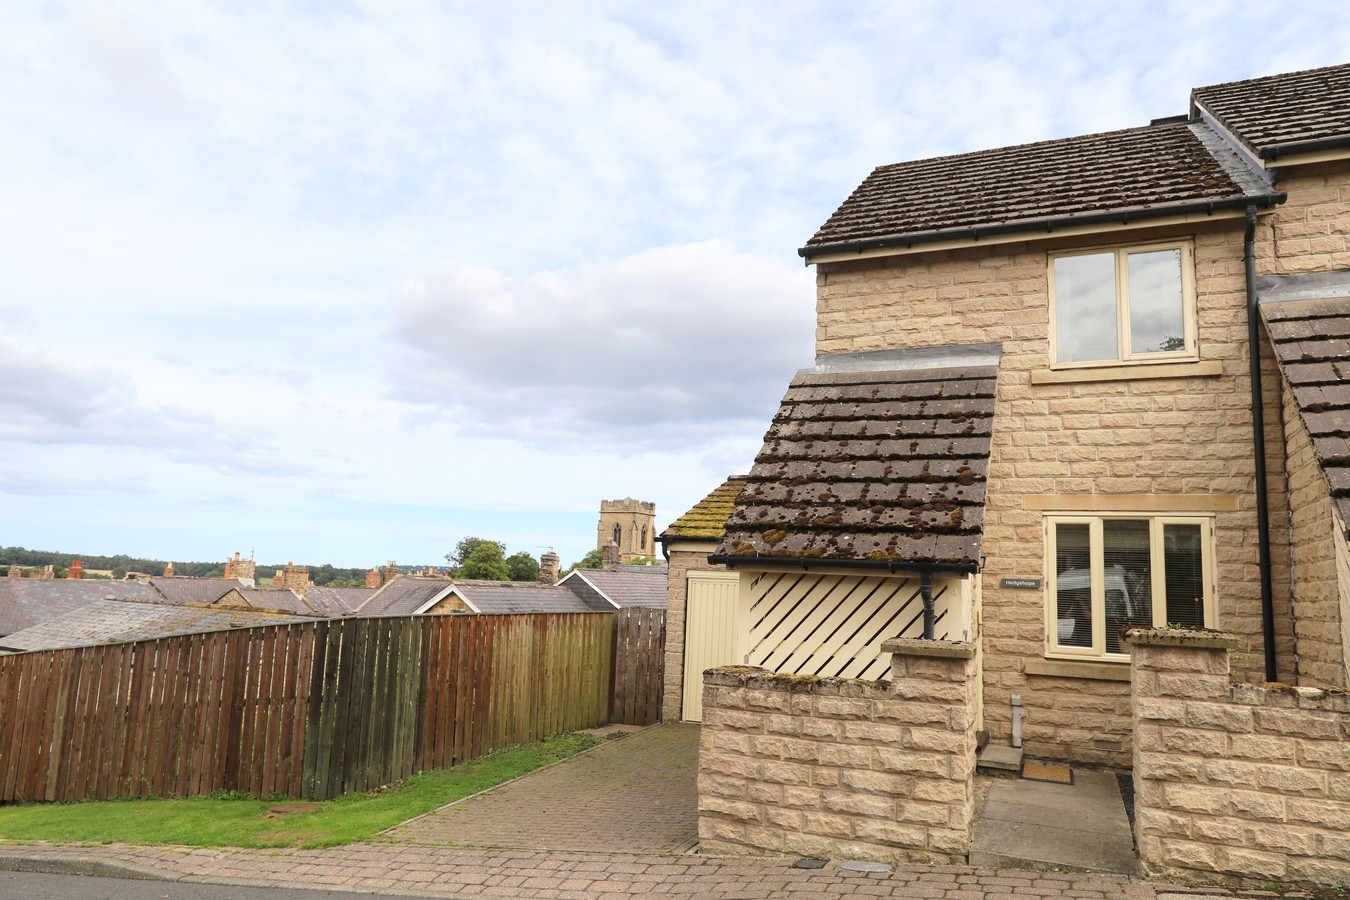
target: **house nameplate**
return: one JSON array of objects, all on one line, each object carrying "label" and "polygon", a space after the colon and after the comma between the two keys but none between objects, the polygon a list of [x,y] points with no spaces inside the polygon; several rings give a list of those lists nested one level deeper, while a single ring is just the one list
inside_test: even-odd
[{"label": "house nameplate", "polygon": [[1014,578],[1002,578],[1000,581],[1000,588],[1029,589],[1040,589],[1042,586],[1042,579]]}]

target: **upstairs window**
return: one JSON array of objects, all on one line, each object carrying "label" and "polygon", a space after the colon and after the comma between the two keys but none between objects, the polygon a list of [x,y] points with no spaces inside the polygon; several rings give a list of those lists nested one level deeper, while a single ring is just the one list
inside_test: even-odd
[{"label": "upstairs window", "polygon": [[1164,244],[1055,255],[1051,257],[1050,274],[1053,364],[1060,367],[1157,362],[1196,359],[1194,283],[1189,244]]},{"label": "upstairs window", "polygon": [[1123,631],[1131,626],[1204,628],[1214,626],[1212,536],[1211,519],[1200,517],[1054,516],[1046,520],[1048,558],[1047,601],[1047,649],[1051,656],[1128,659],[1128,649],[1121,641]]}]

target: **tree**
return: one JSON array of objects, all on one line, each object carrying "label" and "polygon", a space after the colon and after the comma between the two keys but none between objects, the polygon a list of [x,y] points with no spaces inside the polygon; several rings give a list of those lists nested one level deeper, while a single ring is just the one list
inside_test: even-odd
[{"label": "tree", "polygon": [[579,568],[596,569],[603,568],[603,551],[600,549],[595,549],[590,551],[579,561],[575,563],[569,568],[569,572]]},{"label": "tree", "polygon": [[504,560],[506,548],[505,544],[469,535],[458,542],[454,551],[444,557],[451,566],[451,575],[461,577],[470,577],[462,575],[460,571],[470,557],[481,545],[489,544],[497,548],[498,556]]},{"label": "tree", "polygon": [[502,544],[486,540],[481,542],[469,552],[463,563],[455,572],[455,578],[504,581],[510,580],[510,572],[505,556]]},{"label": "tree", "polygon": [[520,551],[506,558],[506,563],[508,568],[510,580],[514,582],[533,582],[538,581],[540,573],[540,566],[538,561],[525,551]]}]

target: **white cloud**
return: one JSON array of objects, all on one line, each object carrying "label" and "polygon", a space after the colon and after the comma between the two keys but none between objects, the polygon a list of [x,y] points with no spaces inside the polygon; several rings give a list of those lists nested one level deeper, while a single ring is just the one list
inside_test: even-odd
[{"label": "white cloud", "polygon": [[700,446],[766,421],[796,367],[810,364],[814,308],[810,272],[740,253],[720,241],[657,248],[609,263],[593,263],[516,279],[483,269],[447,266],[406,287],[394,307],[393,336],[407,352],[392,352],[395,397],[438,408],[464,434],[611,447],[622,450]]},{"label": "white cloud", "polygon": [[1344,61],[1350,26],[1341,4],[1158,3],[764,4],[615,2],[454,4],[405,0],[240,5],[197,0],[0,5],[0,344],[0,436],[5,448],[0,543],[59,546],[89,539],[89,550],[177,554],[198,533],[212,557],[242,547],[266,528],[274,558],[435,561],[437,545],[483,529],[515,546],[552,542],[567,560],[586,550],[598,498],[634,494],[658,501],[661,518],[677,514],[750,459],[793,370],[810,360],[813,285],[793,253],[874,165],[1130,125],[1184,110],[1191,86]]}]

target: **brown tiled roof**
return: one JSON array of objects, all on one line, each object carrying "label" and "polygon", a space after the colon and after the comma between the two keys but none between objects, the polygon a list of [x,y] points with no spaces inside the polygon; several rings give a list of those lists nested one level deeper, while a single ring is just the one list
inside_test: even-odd
[{"label": "brown tiled roof", "polygon": [[1212,114],[1226,129],[1260,155],[1269,158],[1300,150],[1297,144],[1314,141],[1335,141],[1338,137],[1350,146],[1350,64],[1333,66],[1198,88],[1192,92],[1192,102]]},{"label": "brown tiled roof", "polygon": [[[1302,420],[1310,435],[1315,455],[1328,481],[1332,500],[1343,523],[1350,526],[1350,295],[1321,299],[1294,299],[1266,303],[1264,296],[1261,308],[1283,374],[1288,383]],[[1307,284],[1308,280],[1317,280],[1320,276],[1302,276],[1281,281]],[[1350,290],[1350,273],[1332,273],[1341,275]],[[1278,279],[1261,279],[1268,285]]]},{"label": "brown tiled roof", "polygon": [[1216,135],[1203,123],[1176,123],[1150,126],[882,166],[874,170],[799,252],[808,258],[826,250],[852,250],[946,237],[971,237],[971,228],[983,233],[1044,229],[1048,223],[1066,219],[1139,218],[1191,204],[1241,205],[1256,197],[1270,201],[1269,190],[1240,172],[1236,154],[1221,148]]},{"label": "brown tiled roof", "polygon": [[694,539],[717,540],[722,537],[727,519],[731,513],[737,495],[746,484],[747,476],[737,475],[729,478],[667,527],[660,537],[663,542],[673,539]]},{"label": "brown tiled roof", "polygon": [[713,559],[733,563],[761,559],[837,561],[885,568],[894,563],[972,569],[979,559],[995,399],[998,345],[976,345],[921,351],[882,351],[822,358],[814,370],[802,370],[792,382],[735,506]]}]

